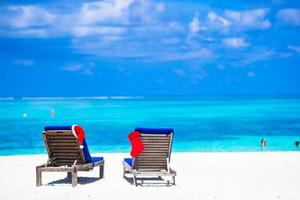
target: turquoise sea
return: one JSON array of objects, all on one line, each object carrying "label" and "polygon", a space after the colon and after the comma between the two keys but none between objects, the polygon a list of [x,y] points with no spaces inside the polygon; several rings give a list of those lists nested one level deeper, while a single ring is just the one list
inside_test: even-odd
[{"label": "turquoise sea", "polygon": [[129,152],[130,146],[127,136],[136,127],[170,127],[175,129],[173,151],[182,152],[215,152],[248,151],[261,151],[260,140],[266,137],[267,145],[264,151],[296,151],[300,150],[294,146],[294,142],[300,139],[300,96],[267,97],[257,96],[247,97],[243,96],[225,97],[114,97],[92,97],[62,98],[0,98],[0,136],[1,140],[0,155],[33,154],[46,153],[41,134],[44,126],[49,125],[66,125],[79,124],[85,129],[87,142],[91,152]]}]

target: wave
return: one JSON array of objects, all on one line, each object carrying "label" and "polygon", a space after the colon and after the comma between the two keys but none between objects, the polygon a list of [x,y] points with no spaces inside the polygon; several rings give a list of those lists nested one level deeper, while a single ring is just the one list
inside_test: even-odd
[{"label": "wave", "polygon": [[14,100],[14,97],[0,97],[0,101]]},{"label": "wave", "polygon": [[[112,99],[117,100],[134,99],[142,99],[145,97],[143,96],[93,96],[89,97],[22,97],[21,100],[103,100]],[[13,97],[12,99],[14,99]]]},{"label": "wave", "polygon": [[110,96],[110,99],[142,99],[145,97],[143,96]]},{"label": "wave", "polygon": [[109,99],[109,96],[96,96],[94,97],[23,97],[20,99],[25,100],[102,100]]}]

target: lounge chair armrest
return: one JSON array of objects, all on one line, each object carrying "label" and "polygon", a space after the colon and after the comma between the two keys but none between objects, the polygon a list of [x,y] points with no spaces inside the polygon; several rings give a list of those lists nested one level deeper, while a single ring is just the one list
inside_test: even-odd
[{"label": "lounge chair armrest", "polygon": [[132,170],[132,168],[127,162],[123,161],[122,162],[124,167],[129,170]]},{"label": "lounge chair armrest", "polygon": [[74,168],[76,166],[77,162],[77,160],[75,160],[72,166]]},{"label": "lounge chair armrest", "polygon": [[124,167],[131,173],[135,175],[137,175],[136,170],[131,169],[133,168],[127,163],[128,162],[122,161]]},{"label": "lounge chair armrest", "polygon": [[46,167],[50,164],[50,159],[48,158],[45,164],[45,168]]},{"label": "lounge chair armrest", "polygon": [[169,170],[170,174],[174,174],[176,177],[177,173],[177,172],[171,168],[169,168]]},{"label": "lounge chair armrest", "polygon": [[104,160],[99,160],[101,161],[97,161],[93,163],[93,167],[94,166],[104,165]]},{"label": "lounge chair armrest", "polygon": [[47,167],[46,164],[44,164],[36,166],[36,168],[40,168]]}]

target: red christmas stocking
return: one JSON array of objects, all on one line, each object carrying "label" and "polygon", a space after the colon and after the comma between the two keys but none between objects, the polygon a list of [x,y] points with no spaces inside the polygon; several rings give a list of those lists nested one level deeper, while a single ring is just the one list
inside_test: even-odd
[{"label": "red christmas stocking", "polygon": [[131,132],[128,136],[129,139],[132,147],[131,153],[130,151],[131,156],[135,158],[139,156],[140,152],[141,154],[144,149],[144,146],[140,137],[140,133],[138,131],[135,131]]}]

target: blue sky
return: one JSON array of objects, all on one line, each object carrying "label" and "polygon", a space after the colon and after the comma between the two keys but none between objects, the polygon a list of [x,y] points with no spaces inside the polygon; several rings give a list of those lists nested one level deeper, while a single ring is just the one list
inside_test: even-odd
[{"label": "blue sky", "polygon": [[116,0],[94,1],[30,1],[0,1],[0,96],[90,96],[113,95],[267,95],[300,94],[300,1],[295,0],[241,1],[192,1]]}]

